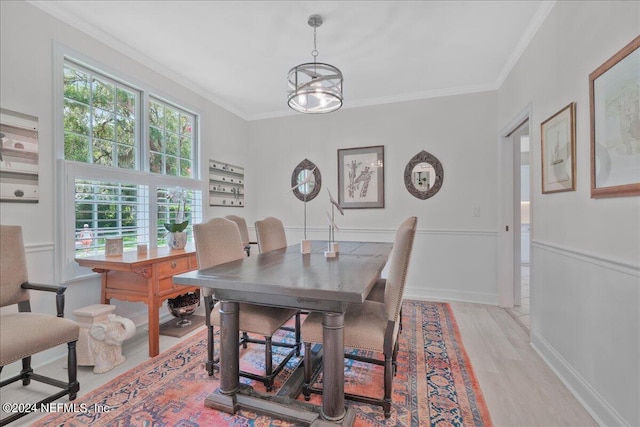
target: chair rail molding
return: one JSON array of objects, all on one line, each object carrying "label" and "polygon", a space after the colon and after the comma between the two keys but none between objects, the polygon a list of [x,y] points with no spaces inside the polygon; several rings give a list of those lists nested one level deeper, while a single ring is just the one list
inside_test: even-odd
[{"label": "chair rail molding", "polygon": [[631,275],[636,277],[640,277],[640,264],[633,264],[628,261],[596,254],[588,251],[584,251],[553,243],[539,240],[531,240],[532,247],[537,248],[572,258],[601,267],[607,268],[618,272]]}]

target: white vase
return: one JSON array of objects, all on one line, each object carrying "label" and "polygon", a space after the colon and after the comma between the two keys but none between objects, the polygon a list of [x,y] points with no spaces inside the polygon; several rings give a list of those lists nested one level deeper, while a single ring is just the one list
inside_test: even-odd
[{"label": "white vase", "polygon": [[184,249],[186,245],[187,241],[187,233],[183,231],[184,232],[169,232],[167,242],[169,248],[173,250]]},{"label": "white vase", "polygon": [[309,254],[311,251],[311,240],[301,240],[300,248],[302,254]]}]

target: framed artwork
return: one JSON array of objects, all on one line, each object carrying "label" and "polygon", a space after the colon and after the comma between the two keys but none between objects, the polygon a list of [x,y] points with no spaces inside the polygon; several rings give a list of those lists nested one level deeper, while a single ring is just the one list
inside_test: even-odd
[{"label": "framed artwork", "polygon": [[344,209],[357,208],[384,208],[384,146],[371,146],[338,150],[338,202]]},{"label": "framed artwork", "polygon": [[565,107],[541,124],[541,140],[542,176],[542,193],[544,194],[567,191],[575,191],[575,154],[576,150],[575,133],[575,103],[571,103]]},{"label": "framed artwork", "polygon": [[640,35],[589,75],[591,146],[591,198],[640,195]]}]

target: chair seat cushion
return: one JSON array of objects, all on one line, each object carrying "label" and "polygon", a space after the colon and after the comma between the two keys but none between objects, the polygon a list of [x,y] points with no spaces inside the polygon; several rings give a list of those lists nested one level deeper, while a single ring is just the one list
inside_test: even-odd
[{"label": "chair seat cushion", "polygon": [[[352,304],[345,313],[344,346],[347,347],[380,352],[384,351],[384,340],[387,323],[387,317],[385,304],[373,301],[366,301],[362,304]],[[306,342],[319,343],[323,343],[323,335],[322,326],[323,314],[318,312],[311,312],[304,321],[301,327],[302,340]]]},{"label": "chair seat cushion", "polygon": [[[264,336],[271,336],[280,328],[292,317],[297,313],[297,310],[271,307],[249,304],[240,303],[239,330]],[[211,323],[216,326],[220,326],[220,314],[219,312],[220,304],[218,301],[211,312]]]},{"label": "chair seat cushion", "polygon": [[72,320],[45,314],[25,312],[21,313],[4,314],[0,316],[0,366],[4,366],[15,361],[62,344],[78,340],[79,334],[79,325]]}]

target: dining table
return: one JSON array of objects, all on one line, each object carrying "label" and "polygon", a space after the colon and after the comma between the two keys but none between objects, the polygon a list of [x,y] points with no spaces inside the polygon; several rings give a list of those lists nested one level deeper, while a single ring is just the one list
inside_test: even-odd
[{"label": "dining table", "polygon": [[[241,408],[299,424],[312,426],[339,425],[352,425],[355,413],[345,406],[344,389],[344,349],[343,340],[345,312],[350,305],[363,303],[386,264],[393,244],[386,242],[339,242],[339,251],[335,257],[325,257],[328,241],[312,241],[311,253],[301,253],[299,244],[226,263],[173,276],[174,284],[212,288],[216,299],[220,301],[220,386],[205,399],[205,406],[232,414]],[[285,396],[259,392],[239,381],[239,303],[246,303],[319,312],[323,313],[323,340],[321,354],[323,389],[321,406],[296,400],[299,388]]]}]

